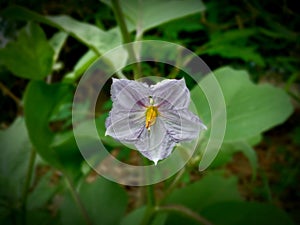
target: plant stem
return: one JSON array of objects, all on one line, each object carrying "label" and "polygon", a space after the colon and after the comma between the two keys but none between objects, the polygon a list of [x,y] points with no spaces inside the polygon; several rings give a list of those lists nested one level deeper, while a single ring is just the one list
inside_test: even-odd
[{"label": "plant stem", "polygon": [[124,18],[124,16],[119,3],[119,0],[112,0],[112,4],[114,11],[116,19],[120,28],[123,39],[123,43],[129,43],[131,42],[130,35],[127,28]]},{"label": "plant stem", "polygon": [[157,211],[160,212],[174,212],[179,213],[196,221],[200,223],[198,224],[208,225],[212,225],[212,223],[206,219],[190,209],[185,207],[181,205],[169,205],[167,206],[162,206],[157,208]]},{"label": "plant stem", "polygon": [[36,153],[35,149],[32,148],[30,154],[29,162],[26,176],[23,190],[22,194],[22,198],[21,207],[23,215],[23,224],[26,224],[26,216],[27,200],[28,192],[30,185],[33,172],[36,157]]},{"label": "plant stem", "polygon": [[165,193],[162,199],[160,200],[159,205],[161,205],[167,198],[171,193],[177,186],[180,181],[186,170],[185,167],[181,169],[177,174],[173,181],[168,188]]},{"label": "plant stem", "polygon": [[[146,192],[145,192],[147,196],[147,206],[146,211],[144,214],[144,216],[141,222],[141,225],[146,225],[150,224],[153,219],[155,211],[155,205],[156,203],[155,198],[153,185],[147,185],[146,188]],[[147,180],[150,175],[151,177],[150,171],[145,168],[146,170],[146,178]],[[149,159],[143,158],[144,164],[144,165],[148,165],[150,164],[148,160]]]},{"label": "plant stem", "polygon": [[[131,41],[130,34],[128,31],[124,17],[122,10],[119,3],[119,0],[112,0],[112,4],[116,19],[121,31],[122,36],[124,44],[132,42]],[[134,65],[133,63],[134,77],[136,79],[138,79],[140,76],[141,72],[141,68],[139,63],[135,63]],[[136,62],[137,60],[137,58],[131,45],[128,48],[128,50],[129,58]]]},{"label": "plant stem", "polygon": [[[147,205],[153,207],[154,207],[156,203],[155,198],[153,185],[148,185],[146,186],[147,192],[146,191],[147,195]],[[149,168],[145,168],[146,172],[145,170],[146,174],[145,175],[147,180],[150,175],[151,177],[151,174],[149,170],[147,169]],[[144,157],[143,156],[144,165],[150,165],[150,163],[148,159]]]},{"label": "plant stem", "polygon": [[22,103],[20,99],[13,94],[1,81],[0,84],[0,88],[2,91],[4,95],[8,95],[12,100],[14,100],[18,107],[22,107]]},{"label": "plant stem", "polygon": [[87,212],[87,211],[82,202],[79,195],[75,189],[74,185],[70,177],[66,174],[65,175],[66,183],[67,183],[73,198],[83,217],[87,225],[92,225],[92,222]]}]

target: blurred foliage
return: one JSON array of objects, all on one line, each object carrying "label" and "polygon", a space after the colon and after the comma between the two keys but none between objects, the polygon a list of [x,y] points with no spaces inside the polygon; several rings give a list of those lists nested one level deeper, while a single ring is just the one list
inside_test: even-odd
[{"label": "blurred foliage", "polygon": [[[142,65],[144,74],[175,78],[185,77],[193,100],[200,116],[209,129],[201,139],[196,155],[178,175],[154,186],[157,200],[160,204],[154,209],[152,224],[202,224],[198,221],[203,217],[215,224],[290,224],[299,223],[300,219],[297,215],[299,196],[297,192],[299,173],[299,120],[293,118],[299,116],[299,56],[300,40],[299,36],[300,16],[296,11],[296,3],[292,1],[204,1],[191,0],[183,1],[120,1],[131,40],[155,39],[178,43],[192,50],[203,59],[214,72],[198,82],[201,87],[208,87],[215,77],[218,81],[224,95],[227,113],[227,124],[224,141],[219,153],[205,173],[198,173],[196,166],[210,164],[212,159],[205,155],[202,148],[209,138],[211,123],[218,119],[212,117],[208,102],[202,89],[182,72],[163,64],[155,63]],[[0,141],[1,146],[0,169],[0,224],[136,224],[143,220],[149,209],[141,195],[145,192],[142,188],[131,189],[117,184],[98,176],[87,166],[78,149],[72,128],[81,130],[87,145],[100,138],[112,154],[124,161],[136,160],[130,150],[109,137],[105,137],[105,120],[111,105],[108,82],[100,96],[96,119],[72,121],[72,103],[77,84],[82,75],[99,56],[122,43],[122,35],[109,1],[36,1],[9,0],[0,2],[0,56],[1,120]],[[239,164],[235,157],[242,151],[247,160],[243,167],[251,166],[250,176],[242,181],[238,174],[228,172],[232,164]],[[264,160],[277,157],[282,164],[273,163],[275,175],[264,171]],[[107,62],[107,66],[125,65],[128,55],[124,53]],[[89,135],[89,126],[94,120],[99,130],[97,137]],[[277,124],[289,130],[269,136]],[[271,149],[271,156],[257,148],[258,143]],[[132,79],[132,67],[128,66],[122,72]],[[79,107],[89,108],[91,104],[87,101]],[[295,199],[289,199],[289,189]],[[87,92],[93,91],[93,87],[87,87]]]}]

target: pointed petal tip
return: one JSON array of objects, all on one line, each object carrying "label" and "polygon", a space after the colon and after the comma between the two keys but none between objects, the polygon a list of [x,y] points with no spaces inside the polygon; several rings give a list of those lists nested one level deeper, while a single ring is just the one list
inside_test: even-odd
[{"label": "pointed petal tip", "polygon": [[153,159],[153,161],[155,165],[156,166],[157,166],[158,160],[159,159]]}]

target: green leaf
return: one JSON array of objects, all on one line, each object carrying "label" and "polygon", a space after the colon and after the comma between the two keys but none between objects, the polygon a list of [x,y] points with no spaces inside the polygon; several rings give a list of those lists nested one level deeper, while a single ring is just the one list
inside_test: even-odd
[{"label": "green leaf", "polygon": [[199,211],[208,206],[214,204],[218,202],[229,201],[241,201],[242,199],[239,193],[237,185],[237,179],[234,177],[224,178],[221,174],[210,172],[200,180],[185,187],[174,191],[170,196],[167,201],[168,204],[181,204],[194,210]]},{"label": "green leaf", "polygon": [[59,221],[59,215],[52,215],[54,214],[49,211],[45,210],[31,210],[26,212],[26,224],[35,225],[61,225],[61,223]]},{"label": "green leaf", "polygon": [[243,47],[237,46],[233,44],[224,44],[223,42],[223,44],[211,46],[210,48],[205,50],[201,52],[201,54],[205,54],[212,55],[212,56],[217,55],[221,56],[225,58],[230,58],[228,59],[237,58],[241,59],[245,62],[253,62],[260,66],[265,66],[265,62],[262,56],[258,53],[256,51],[257,48],[255,46],[247,47]]},{"label": "green leaf", "polygon": [[24,78],[37,80],[42,79],[51,73],[53,62],[54,52],[52,48],[48,42],[45,35],[43,31],[37,24],[33,23],[28,23],[28,25],[21,30],[18,35],[17,40],[13,42],[9,42],[3,49],[0,49],[0,60],[1,64],[5,65],[14,75]]},{"label": "green leaf", "polygon": [[76,146],[59,146],[54,149],[51,145],[55,137],[55,133],[50,130],[49,123],[52,113],[60,102],[70,94],[73,90],[72,86],[65,84],[55,84],[49,85],[42,81],[31,81],[26,89],[24,100],[24,104],[25,110],[24,109],[26,124],[30,139],[37,151],[43,158],[45,160],[54,166],[69,172],[78,172],[80,163],[82,160],[81,154]]},{"label": "green leaf", "polygon": [[[224,96],[227,116],[225,136],[223,142],[223,147],[226,147],[225,144],[249,143],[249,139],[259,136],[263,132],[275,126],[284,122],[293,112],[293,107],[287,94],[282,89],[274,87],[268,84],[255,84],[250,80],[247,71],[235,70],[229,67],[223,67],[213,72],[218,81]],[[211,121],[210,103],[207,100],[202,90],[196,86],[191,92],[191,97],[202,119],[209,129],[204,133],[206,141],[210,133]],[[212,74],[206,77],[202,80],[200,82],[208,88],[212,89],[216,88],[215,83],[211,83]],[[244,150],[254,168],[256,164],[256,160],[249,148],[245,149],[241,148],[238,150]],[[209,164],[213,158],[203,156],[203,164]]]},{"label": "green leaf", "polygon": [[[232,177],[226,178],[220,174],[216,173],[209,173],[200,180],[181,189],[175,190],[170,196],[167,200],[167,204],[171,204],[182,205],[191,209],[196,212],[200,212],[207,207],[219,203],[227,201],[242,201],[239,191],[237,186],[238,182],[236,177]],[[166,224],[189,224],[186,217],[176,214],[169,214]]]},{"label": "green leaf", "polygon": [[[224,142],[234,142],[243,141],[258,135],[279,124],[283,123],[293,112],[293,107],[287,94],[281,89],[268,84],[263,84],[257,85],[250,81],[247,71],[235,70],[229,67],[224,67],[214,71],[214,74],[220,85],[225,99],[227,114],[227,124]],[[204,123],[209,126],[210,122],[210,112],[209,105],[202,91],[198,88],[195,88],[191,91],[192,99],[199,99],[194,102],[197,109],[203,117]],[[200,82],[203,82],[208,78],[206,77]]]},{"label": "green leaf", "polygon": [[254,46],[252,43],[249,47],[248,40],[251,36],[258,35],[257,29],[240,29],[238,30],[231,30],[224,32],[217,32],[213,33],[210,37],[210,41],[200,48],[199,54],[219,55],[225,58],[238,58],[243,60],[246,62],[255,62],[257,65],[264,66],[265,62],[261,55],[256,51],[257,46]]},{"label": "green leaf", "polygon": [[28,137],[28,134],[26,129],[25,122],[23,117],[17,117],[13,123],[5,130],[0,130],[0,141],[1,145],[0,164],[0,224],[13,224],[13,217],[15,222],[19,216],[19,209],[20,201],[22,197],[24,184],[30,156],[30,151],[32,147]]},{"label": "green leaf", "polygon": [[[257,156],[255,151],[248,142],[250,141],[251,143],[251,140],[247,141],[239,142],[228,143],[224,143],[221,148],[220,151],[214,160],[211,165],[212,168],[225,165],[227,163],[231,160],[233,155],[237,152],[241,152],[246,156],[250,163],[252,170],[252,178],[255,179],[258,166],[258,161]],[[260,137],[258,140],[260,141]],[[256,141],[253,143],[257,143]]]},{"label": "green leaf", "polygon": [[[202,30],[206,27],[201,23],[198,22],[201,20],[201,14],[194,14],[196,15],[189,16],[182,18],[176,19],[159,26],[158,29],[163,35],[163,37],[159,37],[160,39],[162,38],[167,41],[171,41],[171,40],[182,43],[183,39],[181,35],[182,32],[196,32],[200,30]],[[183,38],[186,39],[192,39],[196,38],[191,35],[187,35]],[[148,39],[148,34],[147,37]]]},{"label": "green leaf", "polygon": [[53,172],[51,171],[41,177],[38,183],[35,187],[33,191],[32,191],[28,194],[27,205],[27,210],[32,211],[30,210],[46,209],[47,203],[54,195],[57,190],[60,186],[56,183],[54,186],[52,182],[51,184],[51,176],[53,176]]},{"label": "green leaf", "polygon": [[106,32],[93,25],[86,23],[80,22],[70,17],[65,15],[51,16],[43,16],[39,14],[19,6],[12,6],[3,11],[2,15],[9,18],[24,20],[32,20],[43,23],[47,24],[67,33],[71,36],[78,40],[86,45],[99,55],[121,44],[121,37],[119,31],[115,29]]},{"label": "green leaf", "polygon": [[142,221],[144,215],[146,211],[146,206],[142,206],[134,210],[124,217],[121,222],[120,225],[125,225],[140,224]]},{"label": "green leaf", "polygon": [[67,74],[66,75],[63,80],[65,82],[75,82],[88,68],[98,57],[96,53],[94,51],[90,50],[88,50],[78,61],[74,67],[72,72],[71,72]]},{"label": "green leaf", "polygon": [[[155,0],[145,1],[131,0],[129,1],[120,1],[121,7],[126,18],[127,26],[130,31],[136,30],[138,35],[150,29],[172,20],[190,15],[196,13],[206,10],[204,4],[199,0],[172,1],[163,1]],[[110,4],[108,0],[104,0],[105,3]],[[162,13],[158,13],[158,9]]]},{"label": "green leaf", "polygon": [[[146,213],[147,206],[142,206],[134,210],[125,216],[122,220],[120,224],[121,225],[128,225],[137,224],[141,224],[142,221],[145,213]],[[163,225],[165,224],[166,216],[168,215],[164,214],[160,213],[161,214],[156,214],[152,222],[151,221],[151,225]]]},{"label": "green leaf", "polygon": [[238,225],[242,224],[253,225],[264,225],[268,224],[277,225],[294,225],[293,221],[290,219],[286,213],[273,205],[269,204],[241,202],[226,202],[222,203],[219,203],[209,207],[205,208],[200,214],[209,219],[213,224],[218,225]]},{"label": "green leaf", "polygon": [[[79,189],[79,195],[84,205],[87,210],[87,212],[94,225],[100,224],[111,225],[119,224],[121,219],[125,212],[127,203],[127,195],[124,189],[117,184],[109,181],[101,177],[100,177],[91,183],[82,183]],[[61,207],[60,206],[61,220],[62,224],[69,225],[69,224],[78,225],[85,224],[80,212],[77,207],[70,195],[66,195],[63,203]]]},{"label": "green leaf", "polygon": [[[0,196],[3,197],[9,198],[13,197],[15,199],[21,197],[22,189],[22,184],[25,178],[28,165],[31,146],[23,117],[17,117],[13,124],[5,130],[0,130],[0,141],[1,145],[0,164],[0,178],[1,186]],[[15,185],[17,183],[20,185]]]},{"label": "green leaf", "polygon": [[52,47],[53,48],[55,53],[54,56],[54,62],[56,62],[58,58],[60,52],[68,36],[68,34],[64,32],[58,32],[56,33],[55,33],[49,41],[49,43]]}]

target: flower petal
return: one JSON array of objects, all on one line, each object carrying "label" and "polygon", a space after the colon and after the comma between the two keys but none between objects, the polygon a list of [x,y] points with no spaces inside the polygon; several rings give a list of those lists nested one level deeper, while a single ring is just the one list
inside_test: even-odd
[{"label": "flower petal", "polygon": [[145,106],[149,105],[149,102],[150,90],[148,85],[140,82],[132,81],[134,80],[118,79],[114,79],[113,77],[113,81],[111,89],[111,94],[114,105],[121,108],[131,110],[142,110]]},{"label": "flower petal", "polygon": [[106,121],[106,131],[105,135],[109,135],[117,140],[122,141],[120,142],[130,143],[134,142],[139,137],[145,126],[144,112],[130,112],[132,111],[124,112],[120,112],[115,109],[113,109],[110,113],[110,114]]},{"label": "flower petal", "polygon": [[157,119],[154,125],[150,127],[150,132],[146,129],[143,130],[139,138],[135,144],[137,150],[141,152],[141,154],[148,158],[149,160],[153,161],[156,165],[158,161],[167,157],[170,155],[176,143],[168,133],[164,125],[164,122],[158,118]]},{"label": "flower petal", "polygon": [[171,137],[177,142],[184,141],[189,141],[198,138],[199,134],[200,131],[203,130],[207,129],[206,127],[197,116],[190,112],[190,111],[186,109],[184,110],[172,110],[164,111],[160,112],[161,119],[164,121],[165,125],[166,128]]},{"label": "flower petal", "polygon": [[151,92],[152,90],[152,95],[155,105],[156,105],[160,108],[165,109],[174,109],[178,110],[181,109],[186,108],[189,106],[190,100],[190,95],[189,91],[186,86],[185,81],[184,79],[178,80],[171,79],[167,79],[155,84],[157,85],[150,86]]}]

